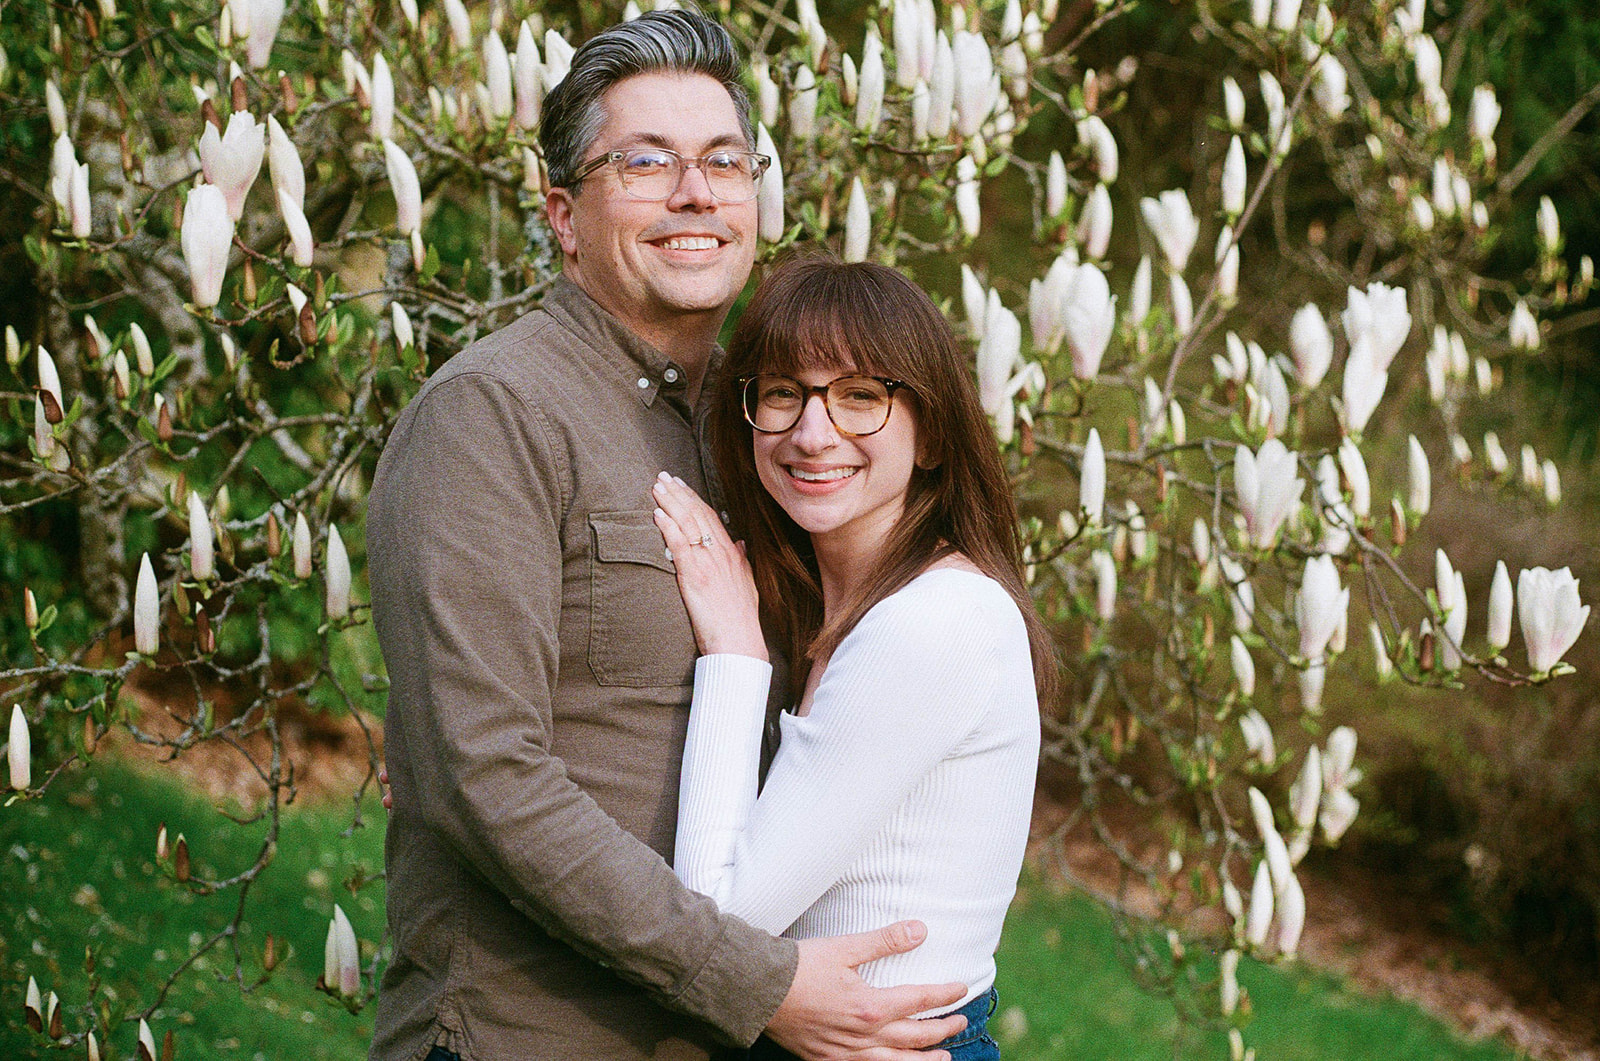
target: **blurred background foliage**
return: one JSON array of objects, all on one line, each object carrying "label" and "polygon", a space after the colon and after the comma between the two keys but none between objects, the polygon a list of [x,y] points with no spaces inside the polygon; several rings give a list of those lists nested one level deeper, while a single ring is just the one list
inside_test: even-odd
[{"label": "blurred background foliage", "polygon": [[[1307,863],[1335,877],[1357,876],[1399,897],[1396,910],[1501,956],[1528,998],[1600,1014],[1600,704],[1591,675],[1600,674],[1600,641],[1590,632],[1569,655],[1582,677],[1529,691],[1474,684],[1454,693],[1385,685],[1380,699],[1334,670],[1327,698],[1327,723],[1361,722],[1364,811],[1336,859],[1313,853]],[[1555,457],[1563,470],[1566,504],[1557,512],[1473,475],[1436,479],[1434,510],[1404,562],[1425,582],[1434,546],[1444,547],[1469,578],[1468,595],[1483,601],[1492,564],[1571,566],[1592,595],[1600,585],[1600,496],[1591,477],[1600,448],[1600,310],[1589,304],[1552,320],[1538,356],[1507,361],[1505,386],[1471,411],[1462,433],[1475,443],[1487,429]],[[1584,99],[1591,103],[1510,194],[1513,210],[1487,258],[1486,273],[1514,283],[1536,270],[1535,213],[1540,195],[1550,195],[1560,214],[1570,269],[1580,254],[1600,252],[1600,27],[1586,0],[1438,0],[1429,15],[1458,26],[1444,60],[1456,86],[1493,83],[1505,110],[1500,126],[1505,158],[1520,158]],[[1078,69],[1114,70],[1131,55],[1139,64],[1124,103],[1107,117],[1121,148],[1123,178],[1111,190],[1118,218],[1136,218],[1138,199],[1166,188],[1214,186],[1227,136],[1204,119],[1219,112],[1219,82],[1238,59],[1205,36],[1195,4],[1147,0],[1089,37],[1076,56]],[[23,236],[37,228],[48,145],[36,21],[74,6],[45,0],[0,0],[0,38],[13,67],[0,96],[0,323],[37,335],[50,311]],[[84,604],[105,588],[87,584],[78,511],[63,500],[6,515],[0,529],[0,666],[23,666],[32,653],[22,622],[22,587],[63,606],[41,643],[59,653],[82,643],[97,621]],[[1362,235],[1320,167],[1291,162],[1270,222],[1246,235],[1244,257],[1262,261],[1287,243],[1308,240],[1335,260],[1353,253]],[[1015,306],[1058,249],[1036,241],[1027,176],[1014,171],[987,186],[984,232],[971,252]],[[1246,272],[1239,315],[1269,333],[1306,301],[1340,302],[1342,289],[1286,257],[1279,273]],[[471,292],[487,292],[482,218],[465,203],[442,203],[429,228],[444,273]],[[37,957],[20,950],[39,883],[26,860],[7,854],[0,876],[0,964],[9,970],[1,996],[10,1022],[18,989],[9,975]],[[271,596],[274,653],[283,667],[312,666],[322,614],[315,586]],[[265,900],[295,910],[324,853],[357,844],[352,863],[376,865],[375,835],[329,824],[294,847],[309,862],[283,871],[287,887]],[[341,361],[327,357],[259,378],[280,410],[311,409],[337,389]],[[151,874],[151,865],[110,854],[111,840],[71,843],[59,805],[40,804],[25,827],[8,820],[0,836],[56,836],[57,859],[123,858],[121,873]],[[365,710],[381,717],[382,694],[361,691],[361,678],[381,670],[368,626],[335,638],[332,665]],[[262,490],[234,496],[235,508],[253,513],[299,486],[301,473],[264,444],[251,456]],[[105,783],[133,794],[112,805],[122,843],[146,844],[154,827],[128,799],[158,799],[111,769]],[[299,910],[278,929],[305,969],[314,969],[323,914]],[[121,565],[127,571],[143,551],[182,541],[181,526],[147,520],[128,526]],[[844,48],[859,53],[866,8],[838,0],[818,6]],[[1041,113],[1025,133],[1033,158],[1077,142],[1067,118]],[[108,904],[86,898],[74,906],[105,926],[107,951],[159,934],[147,924],[124,934]],[[580,38],[612,20],[614,4],[547,4],[552,23],[571,19]],[[1134,222],[1119,223],[1108,260],[1130,271],[1148,237]],[[933,291],[955,291],[957,259],[919,260],[913,270]],[[1069,39],[1093,14],[1093,4],[1067,0],[1054,35]],[[1425,391],[1416,337],[1396,370],[1414,397]],[[27,423],[14,397],[12,415],[0,418],[0,450],[15,450]],[[68,805],[104,808],[92,775],[61,794]],[[369,887],[352,913],[367,940],[381,936]],[[1398,424],[1438,415],[1421,399],[1383,410]],[[308,714],[345,712],[343,698],[320,688],[308,697]],[[257,355],[282,336],[263,323],[248,334]],[[1064,802],[1075,797],[1070,779],[1047,776],[1048,792]],[[27,393],[29,383],[0,367],[0,391]],[[545,234],[529,231],[531,258],[551,260]],[[100,321],[110,335],[127,324],[112,307]],[[325,874],[311,889],[324,898],[339,889]],[[222,651],[243,658],[256,649],[247,639]],[[339,508],[358,520],[361,498],[350,497]],[[360,534],[348,533],[359,579]],[[119,958],[136,969],[142,953],[134,946]],[[1357,644],[1347,666],[1371,667]],[[48,960],[66,967],[82,960],[61,952]],[[397,384],[385,393],[398,404],[407,390]],[[205,350],[214,370],[222,355]]]}]

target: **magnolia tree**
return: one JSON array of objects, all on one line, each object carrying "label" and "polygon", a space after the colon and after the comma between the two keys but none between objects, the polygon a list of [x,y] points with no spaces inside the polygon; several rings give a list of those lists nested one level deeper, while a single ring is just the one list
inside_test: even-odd
[{"label": "magnolia tree", "polygon": [[[1537,683],[1555,676],[1588,615],[1570,571],[1496,569],[1488,601],[1470,602],[1464,573],[1439,551],[1432,580],[1411,578],[1400,558],[1441,474],[1515,481],[1533,504],[1559,501],[1558,470],[1531,448],[1463,438],[1463,410],[1542,344],[1541,324],[1590,292],[1591,260],[1567,266],[1555,207],[1540,204],[1537,269],[1510,281],[1487,270],[1532,165],[1583,113],[1577,108],[1524,158],[1505,158],[1494,86],[1465,84],[1422,3],[1303,7],[1297,0],[1199,6],[1181,15],[1219,56],[1187,187],[1124,196],[1118,137],[1138,130],[1125,108],[1140,56],[1086,71],[1079,59],[1128,5],[893,0],[847,42],[831,36],[811,0],[721,13],[749,50],[760,150],[775,159],[760,191],[760,234],[771,255],[801,241],[900,266],[936,284],[974,348],[976,380],[1024,502],[1029,582],[1068,660],[1070,694],[1046,710],[1046,754],[1077,786],[1073,812],[1051,839],[1092,833],[1141,896],[1109,895],[1139,952],[1132,967],[1201,1018],[1226,1024],[1239,1057],[1248,1014],[1235,974],[1241,954],[1292,957],[1309,915],[1295,868],[1314,843],[1336,844],[1358,814],[1357,729],[1320,723],[1327,681]],[[204,742],[228,742],[258,780],[265,835],[254,858],[215,876],[196,872],[184,839],[153,838],[171,888],[240,894],[234,920],[199,942],[244,986],[271,975],[277,956],[240,947],[250,885],[270,869],[294,779],[277,720],[309,699],[352,706],[383,682],[349,660],[366,618],[344,539],[359,530],[365,482],[390,423],[435,363],[538,303],[560,263],[541,213],[545,180],[535,132],[543,96],[563,77],[575,43],[601,25],[521,3],[360,5],[337,0],[98,0],[7,31],[0,85],[30,115],[4,178],[38,202],[25,244],[40,297],[32,325],[7,328],[1,512],[9,535],[37,535],[42,511],[76,526],[69,574],[19,591],[29,647],[0,663],[11,716],[7,752],[12,800],[36,798],[116,733],[175,757]],[[27,1020],[58,1047],[133,1037],[154,1057],[150,1018],[194,953],[130,998],[60,1000],[29,981]],[[384,951],[331,908],[321,988],[353,1009],[371,1000]],[[1337,193],[1336,216],[1363,233],[1347,255],[1280,224],[1289,167]],[[1033,239],[985,260],[985,214],[1008,202]],[[1291,272],[1312,299],[1279,315],[1251,311],[1239,294],[1277,289]],[[1429,397],[1426,415],[1398,415],[1413,390]],[[141,711],[138,689],[183,690]]]}]

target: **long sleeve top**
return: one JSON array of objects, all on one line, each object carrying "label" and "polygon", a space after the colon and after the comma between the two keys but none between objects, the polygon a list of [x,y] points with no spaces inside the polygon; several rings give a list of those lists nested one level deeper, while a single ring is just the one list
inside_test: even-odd
[{"label": "long sleeve top", "polygon": [[544,307],[458,353],[434,375],[400,416],[379,464],[368,507],[367,540],[374,620],[391,681],[385,753],[395,798],[387,835],[387,902],[393,952],[377,1007],[373,1061],[414,1061],[436,1043],[469,1058],[705,1060],[722,1043],[750,1043],[776,1012],[794,976],[797,946],[749,927],[682,885],[670,870],[682,741],[687,725],[695,651],[692,629],[651,513],[649,486],[662,469],[708,490],[697,412],[688,405],[683,368],[632,334],[574,285],[562,279],[545,295]]},{"label": "long sleeve top", "polygon": [[969,570],[936,567],[871,608],[829,659],[807,715],[782,715],[781,743],[758,796],[760,739],[771,669],[762,661],[739,655],[710,655],[698,660],[681,780],[675,870],[683,882],[754,926],[798,938],[867,931],[910,917],[927,923],[927,941],[911,952],[863,965],[862,976],[876,986],[963,980],[970,1000],[994,982],[994,952],[1020,870],[1028,829],[1041,733],[1026,627],[1015,603],[997,582]]}]

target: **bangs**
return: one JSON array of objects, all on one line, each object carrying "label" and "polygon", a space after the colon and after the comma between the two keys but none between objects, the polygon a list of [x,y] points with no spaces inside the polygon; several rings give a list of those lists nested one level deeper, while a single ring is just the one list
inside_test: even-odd
[{"label": "bangs", "polygon": [[927,356],[950,338],[943,316],[914,284],[890,270],[866,265],[846,265],[824,260],[800,260],[777,271],[762,286],[736,330],[730,350],[737,360],[740,374],[775,373],[794,376],[813,369],[887,377],[904,381],[916,390],[928,373]]}]

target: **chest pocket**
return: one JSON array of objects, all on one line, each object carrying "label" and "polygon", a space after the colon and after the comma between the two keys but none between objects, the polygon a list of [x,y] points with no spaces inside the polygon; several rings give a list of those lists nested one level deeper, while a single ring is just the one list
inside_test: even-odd
[{"label": "chest pocket", "polygon": [[591,598],[588,661],[598,685],[646,688],[691,685],[696,653],[692,629],[676,583],[675,571],[649,510],[592,513],[588,520],[591,533]]}]

